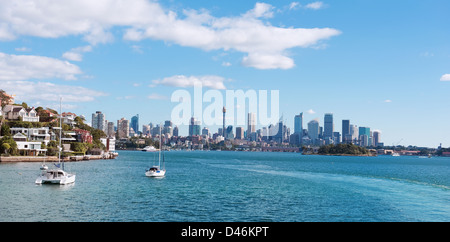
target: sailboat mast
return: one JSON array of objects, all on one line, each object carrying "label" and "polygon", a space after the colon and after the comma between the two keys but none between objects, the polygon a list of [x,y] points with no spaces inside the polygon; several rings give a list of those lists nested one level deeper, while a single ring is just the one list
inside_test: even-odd
[{"label": "sailboat mast", "polygon": [[[61,154],[62,146],[61,141],[62,125],[62,97],[60,97],[60,113],[59,117],[60,125],[59,144],[59,153],[58,157],[60,163],[61,161]],[[62,168],[64,171],[64,162],[62,162]]]},{"label": "sailboat mast", "polygon": [[161,154],[162,144],[161,129],[161,123],[159,126],[159,131],[160,135],[159,133],[160,138],[159,149],[160,147],[159,152],[159,163],[158,165],[160,170],[161,166],[160,164],[161,158]]}]

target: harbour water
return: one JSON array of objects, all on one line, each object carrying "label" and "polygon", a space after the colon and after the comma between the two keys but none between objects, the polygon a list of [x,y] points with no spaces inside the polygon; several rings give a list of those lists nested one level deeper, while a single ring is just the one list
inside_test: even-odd
[{"label": "harbour water", "polygon": [[39,163],[0,163],[0,221],[142,221],[213,222],[324,221],[450,221],[450,158],[440,157],[431,158],[378,156],[374,157],[314,156],[303,156],[297,153],[176,151],[166,152],[166,177],[161,179],[145,177],[145,170],[154,163],[155,153],[135,151],[119,151],[119,158],[112,160],[100,160],[66,163],[66,170],[76,173],[77,179],[74,185],[35,185],[34,182],[39,173]]}]

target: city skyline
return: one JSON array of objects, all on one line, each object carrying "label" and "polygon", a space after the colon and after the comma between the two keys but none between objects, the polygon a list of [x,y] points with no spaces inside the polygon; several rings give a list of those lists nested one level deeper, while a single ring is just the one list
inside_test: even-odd
[{"label": "city skyline", "polygon": [[[159,2],[144,0],[127,1],[125,6],[118,0],[110,0],[95,4],[89,1],[42,2],[37,0],[31,8],[25,1],[1,2],[0,20],[0,88],[15,96],[16,103],[26,102],[29,106],[59,108],[59,97],[63,97],[63,111],[84,115],[89,123],[92,114],[100,110],[108,121],[115,123],[123,117],[128,120],[139,113],[139,129],[150,122],[158,124],[170,119],[170,112],[176,104],[170,101],[172,93],[180,89],[193,93],[193,84],[202,83],[205,88],[222,92],[226,90],[280,90],[279,113],[294,134],[294,116],[303,113],[303,129],[309,121],[319,118],[322,127],[325,113],[333,113],[334,131],[342,132],[342,120],[381,131],[382,142],[387,146],[400,141],[401,145],[436,147],[441,143],[445,147],[450,146],[450,72],[449,15],[445,10],[450,8],[449,1],[438,0],[432,3],[417,1],[406,3],[381,0],[376,2],[346,1],[248,1],[231,3],[220,1],[181,1]],[[181,135],[188,135],[188,125],[179,126]],[[208,128],[213,132],[222,127],[222,123]]]}]

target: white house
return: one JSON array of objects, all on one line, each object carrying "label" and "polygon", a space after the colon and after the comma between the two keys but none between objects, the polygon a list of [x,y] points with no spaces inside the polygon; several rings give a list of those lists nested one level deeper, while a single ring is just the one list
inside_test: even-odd
[{"label": "white house", "polygon": [[14,136],[19,133],[24,134],[28,141],[35,141],[44,142],[45,146],[46,144],[47,146],[51,139],[51,135],[49,132],[49,127],[33,128],[13,127],[14,128],[10,128],[11,134]]},{"label": "white house", "polygon": [[25,109],[21,106],[10,105],[6,105],[3,109],[3,113],[4,113],[6,119],[13,120],[19,120],[20,116],[22,119],[22,121],[33,122],[39,122],[39,117],[34,107]]},{"label": "white house", "polygon": [[44,153],[48,150],[46,149],[41,149],[42,142],[34,142],[20,141],[16,141],[17,147],[20,150],[18,151],[23,150],[30,156],[36,156],[40,154],[40,153]]},{"label": "white house", "polygon": [[62,115],[62,120],[64,124],[67,124],[71,126],[72,127],[73,127],[77,124],[76,123],[74,120],[77,116],[76,114],[69,112],[63,112]]},{"label": "white house", "polygon": [[22,117],[22,121],[33,122],[39,122],[39,116],[38,116],[36,111],[34,107],[30,108],[25,109],[25,111],[26,111]]}]

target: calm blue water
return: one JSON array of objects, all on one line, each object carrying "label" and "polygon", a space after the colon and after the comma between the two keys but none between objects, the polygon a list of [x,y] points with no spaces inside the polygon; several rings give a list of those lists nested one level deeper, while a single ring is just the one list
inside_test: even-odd
[{"label": "calm blue water", "polygon": [[161,180],[145,177],[145,169],[152,165],[155,154],[135,151],[120,151],[118,159],[66,163],[67,170],[77,173],[76,183],[68,186],[50,185],[35,185],[34,181],[39,173],[39,163],[0,163],[0,221],[213,221],[413,221],[450,221],[450,158],[435,157],[431,158],[378,156],[371,157],[304,156],[292,153],[226,152],[184,152],[178,151],[166,152],[167,176]]}]

